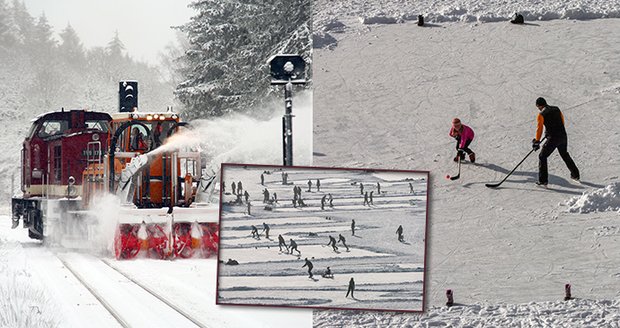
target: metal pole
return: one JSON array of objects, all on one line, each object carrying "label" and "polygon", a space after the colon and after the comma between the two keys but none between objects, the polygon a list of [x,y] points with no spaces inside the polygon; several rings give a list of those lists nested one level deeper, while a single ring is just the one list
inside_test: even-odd
[{"label": "metal pole", "polygon": [[283,138],[284,144],[284,166],[293,166],[293,143],[292,120],[292,83],[288,82],[285,87],[285,111],[283,129],[284,134]]}]

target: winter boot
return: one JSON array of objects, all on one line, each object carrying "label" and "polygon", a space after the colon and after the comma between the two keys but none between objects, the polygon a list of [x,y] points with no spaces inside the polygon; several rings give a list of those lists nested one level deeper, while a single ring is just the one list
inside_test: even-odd
[{"label": "winter boot", "polygon": [[475,163],[475,152],[474,154],[473,152],[469,154],[469,158],[471,162],[471,163]]}]

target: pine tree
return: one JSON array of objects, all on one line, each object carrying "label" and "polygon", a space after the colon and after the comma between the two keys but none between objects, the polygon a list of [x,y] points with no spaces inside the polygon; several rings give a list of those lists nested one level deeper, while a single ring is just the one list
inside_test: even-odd
[{"label": "pine tree", "polygon": [[24,3],[17,0],[13,0],[12,8],[12,15],[13,21],[17,27],[17,34],[19,44],[24,44],[32,38],[33,33],[35,26],[34,22],[34,18],[29,14],[26,8]]},{"label": "pine tree", "polygon": [[84,49],[82,44],[77,34],[69,23],[64,30],[60,33],[61,43],[59,47],[59,51],[61,56],[65,62],[75,67],[81,67],[84,62],[85,58]]},{"label": "pine tree", "polygon": [[0,49],[6,49],[14,47],[18,39],[16,33],[18,28],[14,24],[9,8],[5,1],[6,0],[0,0]]},{"label": "pine tree", "polygon": [[[311,16],[310,0],[275,0],[271,1],[255,0],[204,0],[194,2],[190,6],[198,11],[197,15],[181,28],[188,36],[190,47],[182,59],[188,64],[180,70],[185,79],[177,87],[175,93],[186,108],[186,114],[191,118],[219,116],[232,112],[243,111],[266,100],[265,96],[270,93],[270,82],[268,72],[267,61],[272,55],[285,52],[300,54],[309,59],[311,49],[309,27]],[[307,26],[308,33],[303,34],[299,32],[301,26]]]}]

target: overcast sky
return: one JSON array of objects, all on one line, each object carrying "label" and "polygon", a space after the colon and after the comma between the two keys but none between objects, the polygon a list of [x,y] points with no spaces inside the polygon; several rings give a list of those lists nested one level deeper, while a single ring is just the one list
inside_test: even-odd
[{"label": "overcast sky", "polygon": [[129,54],[135,59],[157,64],[158,60],[158,54],[167,44],[175,39],[174,33],[170,26],[183,25],[195,12],[186,6],[192,1],[188,0],[108,0],[104,1],[88,0],[24,0],[25,4],[32,16],[37,18],[44,12],[57,37],[60,32],[70,23],[80,37],[85,47],[104,46],[113,38],[115,30],[118,30],[119,36]]}]

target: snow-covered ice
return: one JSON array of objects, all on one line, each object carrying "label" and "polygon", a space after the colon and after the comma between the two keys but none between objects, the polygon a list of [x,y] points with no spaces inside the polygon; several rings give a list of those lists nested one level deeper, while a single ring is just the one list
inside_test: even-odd
[{"label": "snow-covered ice", "polygon": [[[237,261],[238,265],[219,264],[218,304],[250,304],[304,307],[380,309],[421,311],[423,297],[427,178],[425,172],[366,172],[362,170],[266,167],[262,166],[224,166],[222,177],[225,185],[240,180],[250,196],[250,213],[247,212],[247,203],[235,204],[236,196],[226,192],[222,199],[220,262]],[[301,188],[305,207],[293,206],[293,186]],[[280,247],[278,241],[280,235],[290,247],[290,240],[295,240],[299,254]],[[263,203],[265,189],[278,195],[278,202]],[[350,278],[355,280],[354,298],[346,296]],[[335,239],[345,238],[344,244],[338,241],[336,249],[329,245],[330,235]],[[306,271],[304,258],[313,264],[313,278]],[[403,228],[404,240],[398,241],[397,230],[400,224]],[[322,276],[328,266],[334,277]],[[284,184],[282,178],[284,172],[289,175],[288,184]],[[365,203],[361,188],[372,204]],[[252,235],[252,226],[256,227],[259,237]],[[263,223],[270,227],[267,239]],[[329,194],[333,196],[333,207],[329,206]],[[320,180],[320,191],[315,185]],[[308,179],[313,183],[309,190]],[[265,183],[261,184],[261,172]]]},{"label": "snow-covered ice", "polygon": [[[325,165],[430,170],[429,238],[427,270],[427,313],[420,315],[354,311],[314,311],[314,327],[522,326],[617,327],[620,278],[620,232],[612,189],[618,181],[620,121],[617,111],[620,95],[616,91],[620,81],[620,38],[619,1],[508,2],[469,1],[451,5],[439,2],[365,1],[318,1],[315,7],[315,35],[331,35],[338,45],[314,50],[314,152],[314,165]],[[582,184],[573,183],[557,152],[550,157],[550,189],[535,188],[538,161],[535,153],[497,190],[483,187],[485,183],[499,181],[528,153],[534,135],[537,110],[533,103],[540,95],[564,111],[570,152],[581,171]],[[477,132],[471,147],[476,153],[478,164],[463,163],[460,180],[446,181],[445,174],[456,174],[454,141],[448,135],[451,119],[458,117]],[[359,18],[381,16],[393,17],[412,16],[399,24],[364,25]],[[573,203],[581,212],[588,200],[600,210],[573,214],[566,207],[570,200],[585,200]],[[507,22],[516,10],[525,15],[527,25],[515,25]],[[452,289],[459,307],[445,308],[446,289]],[[426,29],[416,26],[413,15],[424,14],[430,23]],[[574,300],[563,301],[565,283],[572,283]],[[491,13],[502,20],[491,23]]]}]

